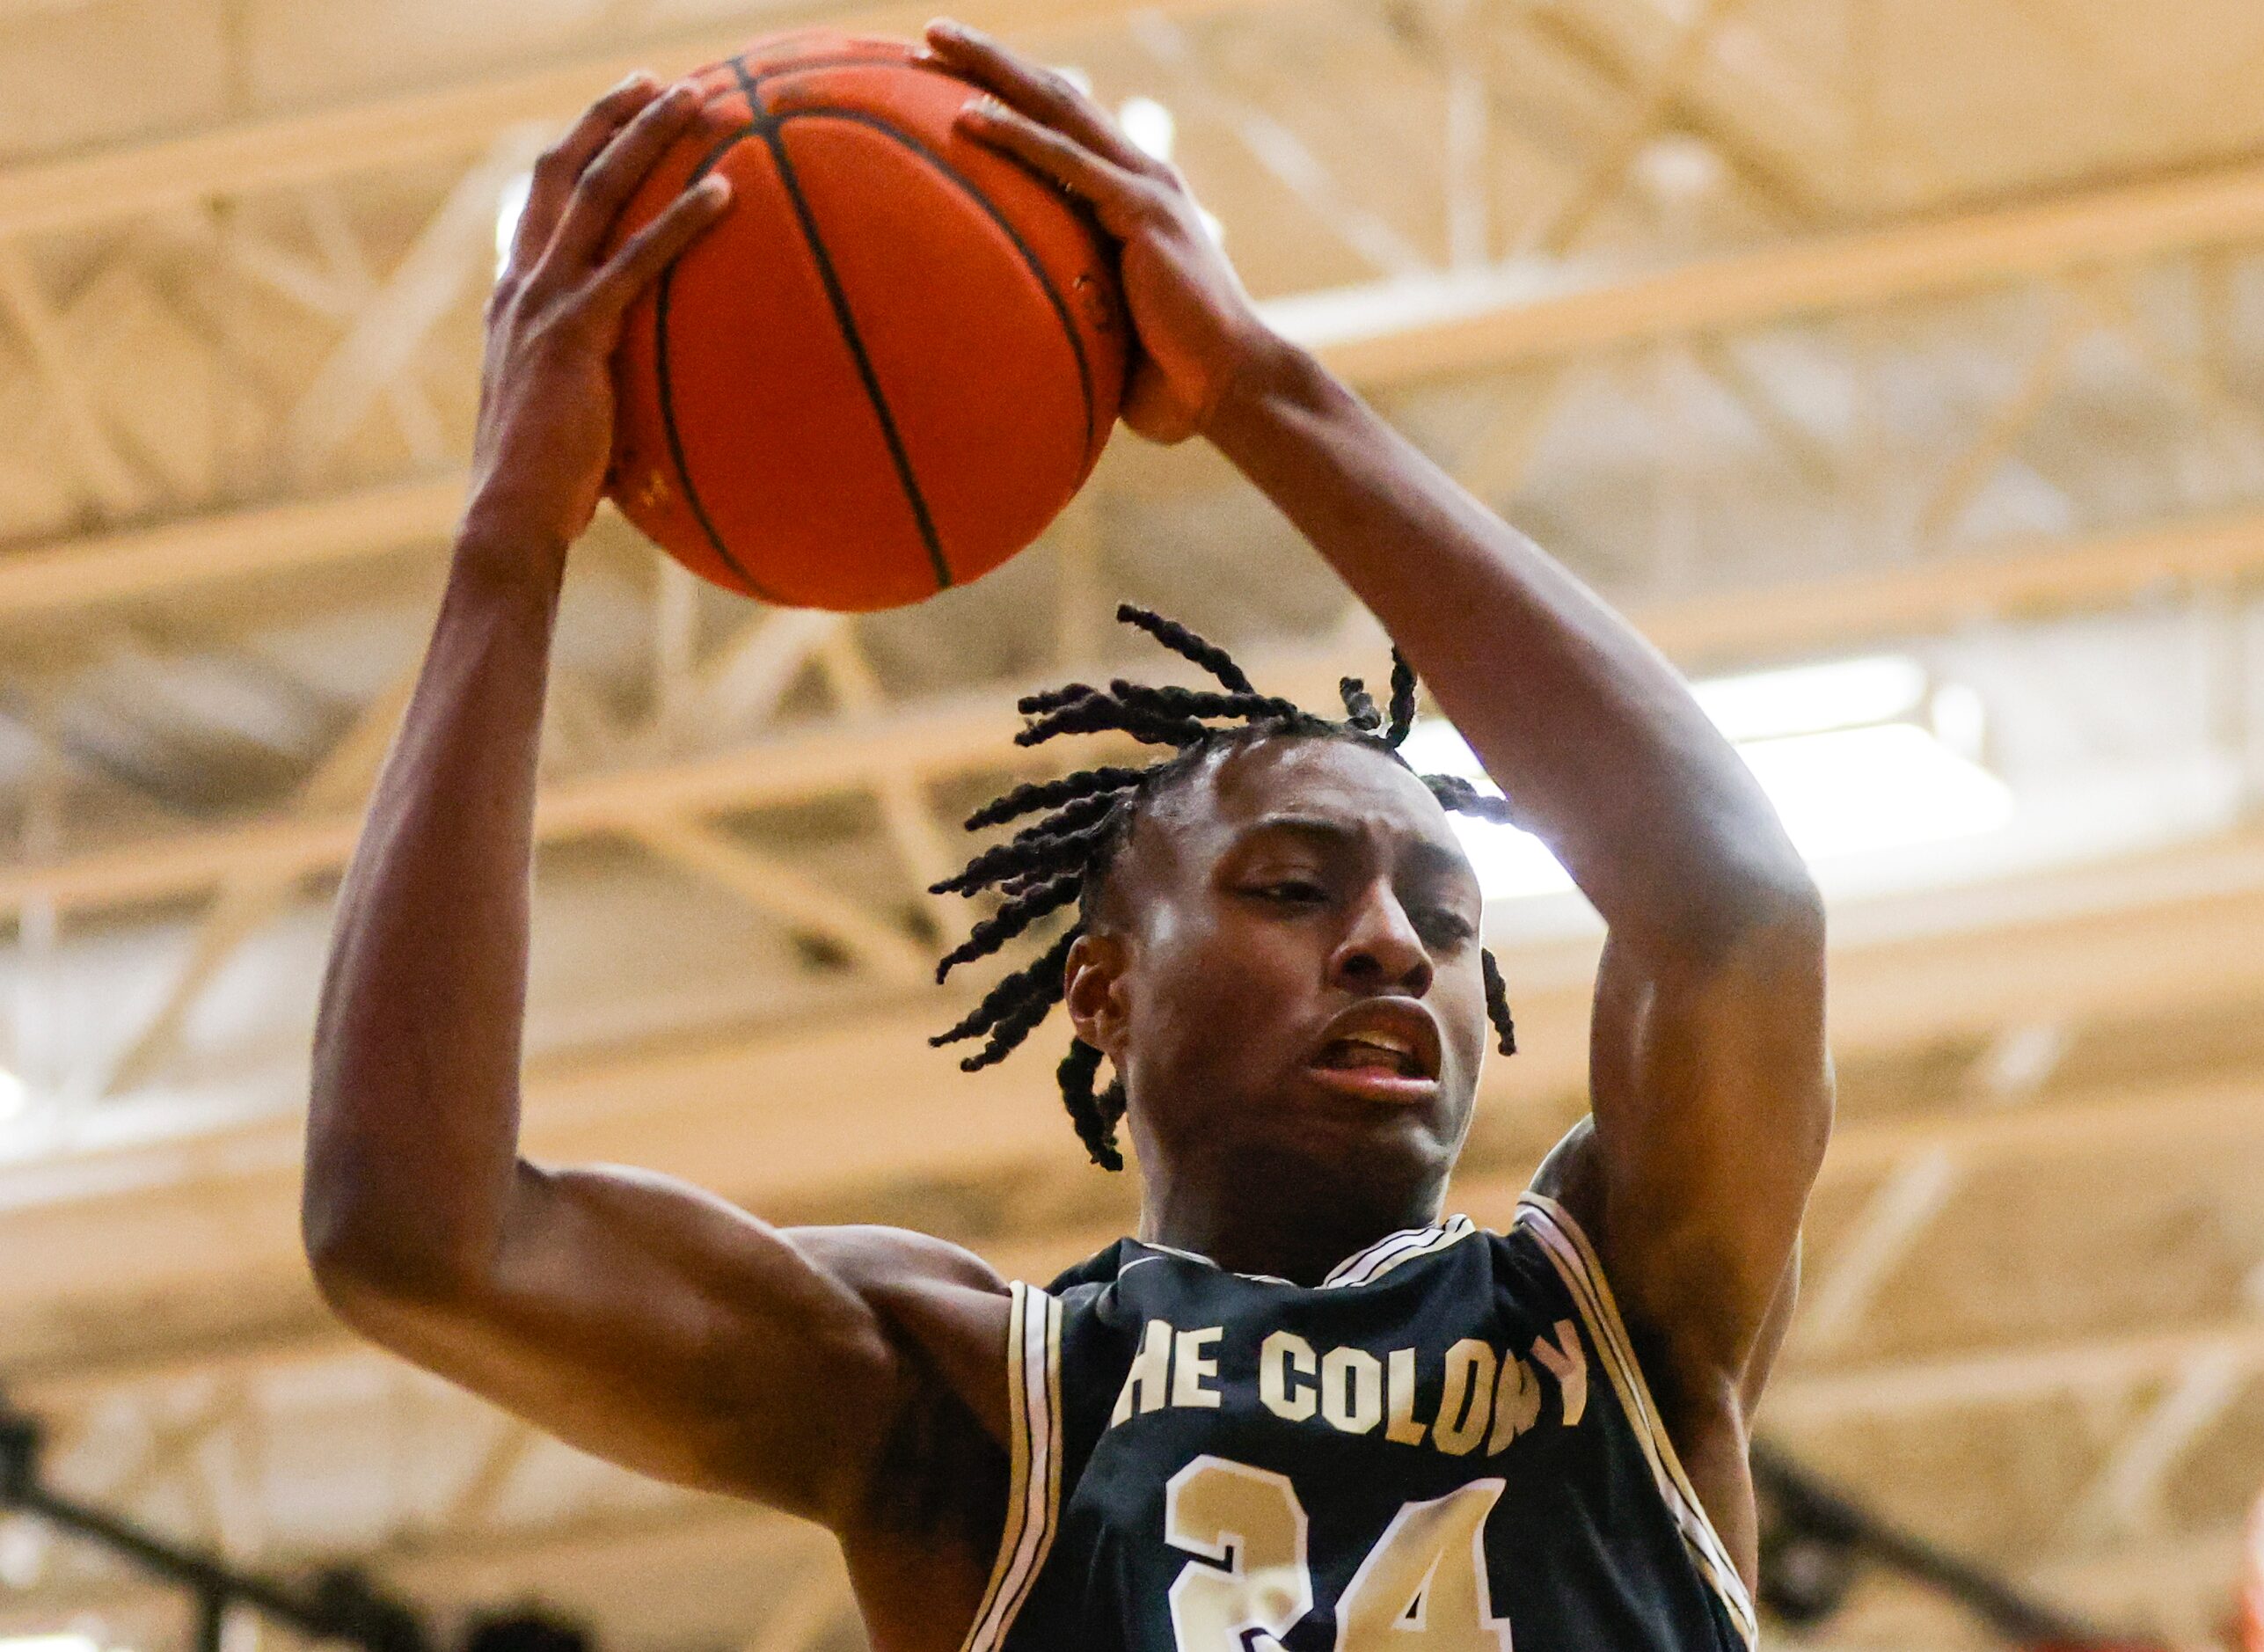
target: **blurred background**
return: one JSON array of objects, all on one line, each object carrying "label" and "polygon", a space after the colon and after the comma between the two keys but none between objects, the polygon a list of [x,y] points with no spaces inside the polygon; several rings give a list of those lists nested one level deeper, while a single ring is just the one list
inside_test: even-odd
[{"label": "blurred background", "polygon": [[[2231,1647],[2244,1521],[2264,1478],[2264,7],[2223,0],[1337,0],[1151,6],[1110,0],[987,0],[966,14],[1085,79],[1139,142],[1183,168],[1253,293],[1438,460],[1596,585],[1694,676],[1778,797],[1831,897],[1841,1126],[1815,1202],[1801,1312],[1761,1421],[1775,1446],[1903,1532],[2065,1611],[2182,1648]],[[200,1552],[283,1577],[350,1562],[455,1637],[469,1615],[535,1602],[618,1651],[847,1652],[863,1644],[829,1541],[812,1529],[611,1472],[347,1339],[317,1303],[296,1243],[296,1160],[327,905],[429,623],[469,445],[482,301],[528,160],[561,121],[632,67],[676,72],[790,23],[914,31],[922,11],[630,0],[0,0],[0,1384],[45,1429],[41,1482]],[[1230,642],[1263,687],[1325,705],[1340,671],[1383,675],[1384,640],[1324,567],[1214,455],[1123,436],[1042,545],[973,588],[865,619],[762,609],[700,587],[606,515],[575,555],[547,735],[528,1085],[531,1151],[676,1171],[782,1220],[887,1220],[940,1233],[1039,1279],[1124,1229],[1133,1188],[1085,1165],[1051,1087],[1055,1041],[975,1078],[922,1042],[964,1006],[927,977],[965,914],[920,892],[960,854],[957,818],[1029,764],[1008,742],[1019,691],[1161,655],[1109,621],[1119,598],[1150,603]],[[1474,836],[1525,1053],[1494,1064],[1454,1206],[1497,1222],[1581,1100],[1596,922],[1534,844]],[[190,1599],[47,1518],[0,1513],[0,1652],[157,1652],[192,1642]],[[1918,1651],[1998,1643],[1975,1619],[1790,1497],[1771,1515],[1777,1646]],[[291,1637],[241,1611],[208,1626],[232,1652]]]}]

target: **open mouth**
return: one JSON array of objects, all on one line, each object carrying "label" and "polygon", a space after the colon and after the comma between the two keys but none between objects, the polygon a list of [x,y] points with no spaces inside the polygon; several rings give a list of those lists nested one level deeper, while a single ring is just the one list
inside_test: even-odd
[{"label": "open mouth", "polygon": [[1397,1090],[1431,1086],[1441,1075],[1442,1041],[1435,1021],[1428,1008],[1409,998],[1387,998],[1367,1000],[1342,1012],[1322,1028],[1308,1065],[1311,1071],[1339,1076],[1333,1082],[1355,1085],[1377,1085]]},{"label": "open mouth", "polygon": [[1312,1064],[1326,1070],[1350,1071],[1373,1071],[1406,1078],[1429,1078],[1413,1041],[1382,1033],[1369,1033],[1336,1040],[1323,1048]]}]

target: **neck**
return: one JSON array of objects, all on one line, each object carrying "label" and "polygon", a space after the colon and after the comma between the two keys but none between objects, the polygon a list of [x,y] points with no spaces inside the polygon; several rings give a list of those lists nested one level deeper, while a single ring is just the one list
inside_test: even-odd
[{"label": "neck", "polygon": [[1231,1272],[1274,1276],[1303,1285],[1318,1285],[1339,1263],[1395,1232],[1438,1221],[1443,1191],[1442,1180],[1413,1188],[1350,1188],[1342,1173],[1317,1177],[1310,1166],[1244,1166],[1228,1179],[1153,1173],[1144,1181],[1139,1237],[1144,1240],[1200,1254]]}]

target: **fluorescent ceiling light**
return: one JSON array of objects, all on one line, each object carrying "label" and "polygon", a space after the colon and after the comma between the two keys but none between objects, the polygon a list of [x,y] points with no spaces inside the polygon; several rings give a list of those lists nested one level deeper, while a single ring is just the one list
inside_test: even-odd
[{"label": "fluorescent ceiling light", "polygon": [[1812,861],[1975,836],[2004,827],[2012,815],[2012,795],[2005,783],[1944,745],[1931,731],[1910,723],[1893,723],[1746,743],[1738,748],[1775,805],[1795,845]]},{"label": "fluorescent ceiling light", "polygon": [[1863,656],[1839,662],[1713,679],[1693,684],[1693,693],[1711,720],[1732,741],[1741,742],[1885,722],[1910,714],[1924,702],[1928,684],[1924,668],[1909,656]]},{"label": "fluorescent ceiling light", "polygon": [[[1981,835],[2005,826],[2014,812],[2011,789],[1910,717],[1928,705],[1926,675],[1915,660],[1877,655],[1832,664],[1738,676],[1693,685],[1701,705],[1732,739],[1777,808],[1795,846],[1812,864]],[[1453,822],[1490,900],[1569,890],[1572,881],[1539,839],[1515,829],[1457,815]],[[1457,773],[1495,793],[1461,735],[1442,719],[1425,719],[1411,733],[1403,751],[1417,771]]]},{"label": "fluorescent ceiling light", "polygon": [[100,1652],[98,1643],[89,1636],[75,1634],[55,1634],[0,1639],[0,1652]]}]

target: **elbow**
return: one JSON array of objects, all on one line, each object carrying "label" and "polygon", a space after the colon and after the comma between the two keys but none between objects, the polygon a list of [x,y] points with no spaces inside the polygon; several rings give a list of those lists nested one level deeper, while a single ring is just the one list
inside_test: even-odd
[{"label": "elbow", "polygon": [[375,1341],[386,1343],[385,1327],[398,1323],[405,1313],[422,1314],[447,1305],[462,1296],[462,1282],[450,1269],[395,1247],[332,1239],[307,1245],[307,1256],[317,1292],[342,1323]]},{"label": "elbow", "polygon": [[1747,930],[1770,938],[1782,944],[1820,954],[1825,942],[1826,916],[1824,897],[1805,862],[1788,848],[1780,862],[1760,871],[1751,880],[1745,903],[1748,913]]},{"label": "elbow", "polygon": [[1804,862],[1787,843],[1776,852],[1733,854],[1710,875],[1697,880],[1696,897],[1685,907],[1676,939],[1690,954],[1712,960],[1767,958],[1793,963],[1822,959],[1826,941],[1826,911],[1822,895]]},{"label": "elbow", "polygon": [[461,1247],[449,1245],[434,1233],[418,1232],[414,1223],[360,1217],[322,1196],[310,1182],[302,1217],[302,1245],[318,1294],[344,1323],[374,1340],[385,1342],[384,1327],[398,1323],[405,1314],[423,1317],[464,1303],[476,1291],[478,1274]]}]

